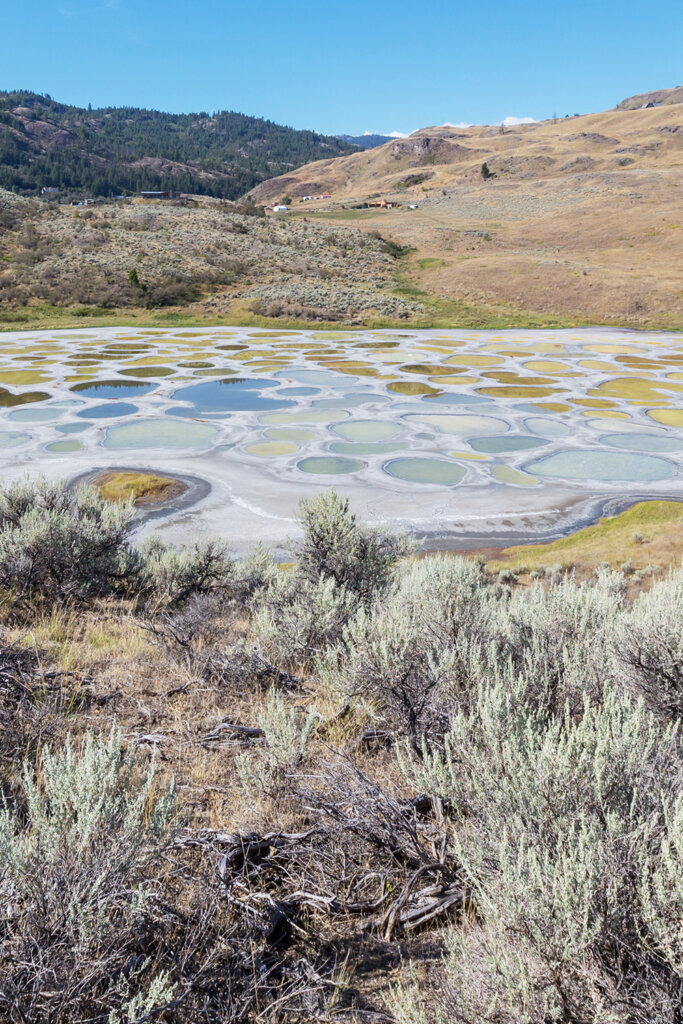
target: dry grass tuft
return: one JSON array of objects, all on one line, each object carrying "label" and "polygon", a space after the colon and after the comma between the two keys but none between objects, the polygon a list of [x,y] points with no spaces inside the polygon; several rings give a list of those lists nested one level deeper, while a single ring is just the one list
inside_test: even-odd
[{"label": "dry grass tuft", "polygon": [[103,499],[110,502],[127,502],[133,496],[135,505],[151,504],[175,498],[186,489],[186,485],[179,481],[151,473],[118,471],[102,473],[92,481]]}]

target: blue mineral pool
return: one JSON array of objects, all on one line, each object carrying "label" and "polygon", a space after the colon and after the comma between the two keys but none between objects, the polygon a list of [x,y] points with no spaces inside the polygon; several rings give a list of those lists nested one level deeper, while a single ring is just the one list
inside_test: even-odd
[{"label": "blue mineral pool", "polygon": [[306,397],[319,394],[321,389],[313,387],[285,387],[278,390],[278,395],[290,397]]},{"label": "blue mineral pool", "polygon": [[98,419],[107,419],[111,417],[116,418],[135,414],[138,410],[136,406],[130,403],[120,402],[93,406],[85,409],[77,413],[76,416]]},{"label": "blue mineral pool", "polygon": [[675,464],[655,456],[617,452],[589,450],[584,451],[572,450],[549,455],[527,465],[525,469],[531,473],[548,478],[563,478],[572,480],[611,481],[632,482],[671,479],[677,474]]},{"label": "blue mineral pool", "polygon": [[56,430],[62,434],[74,434],[82,432],[88,429],[92,425],[87,422],[70,422],[62,425],[57,425]]},{"label": "blue mineral pool", "polygon": [[173,398],[180,401],[191,402],[196,413],[221,413],[239,411],[260,411],[293,407],[293,401],[277,397],[267,398],[260,394],[261,390],[277,386],[277,380],[258,378],[249,379],[237,378],[223,380],[212,380],[182,388],[174,392]]},{"label": "blue mineral pool", "polygon": [[205,448],[210,446],[217,433],[217,428],[207,424],[180,422],[169,419],[150,419],[134,421],[124,425],[108,427],[103,443],[104,447],[111,449],[152,449],[156,448],[171,449]]},{"label": "blue mineral pool", "polygon": [[431,484],[454,485],[459,483],[465,475],[466,470],[458,464],[435,458],[403,458],[390,461],[384,464],[385,471],[396,478],[410,482]]},{"label": "blue mineral pool", "polygon": [[64,440],[51,443],[46,446],[46,451],[57,453],[72,453],[83,449],[82,443],[76,440],[70,440],[66,439]]}]

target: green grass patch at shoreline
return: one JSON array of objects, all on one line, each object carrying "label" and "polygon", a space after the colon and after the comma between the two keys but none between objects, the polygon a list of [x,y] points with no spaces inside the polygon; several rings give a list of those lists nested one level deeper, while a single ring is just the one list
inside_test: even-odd
[{"label": "green grass patch at shoreline", "polygon": [[605,562],[616,568],[629,561],[636,568],[644,568],[651,565],[665,568],[674,565],[680,565],[683,552],[683,503],[676,501],[657,500],[640,502],[618,515],[601,519],[593,525],[579,530],[558,540],[541,544],[517,545],[504,549],[502,558],[493,560],[488,564],[491,570],[506,569],[524,572],[544,569],[552,566],[593,568]]},{"label": "green grass patch at shoreline", "polygon": [[647,331],[683,331],[683,322],[673,318],[669,321],[657,320],[645,324],[625,319],[594,320],[588,317],[567,317],[496,306],[472,305],[461,300],[432,297],[404,276],[391,291],[398,296],[420,302],[426,308],[423,313],[409,320],[377,316],[368,318],[361,323],[265,317],[252,312],[242,303],[237,303],[224,315],[203,315],[180,310],[161,309],[155,312],[142,308],[109,309],[82,307],[65,307],[37,304],[10,311],[0,311],[0,332],[98,327],[263,327],[271,329],[362,330],[383,328],[394,329],[554,329],[602,326]]}]

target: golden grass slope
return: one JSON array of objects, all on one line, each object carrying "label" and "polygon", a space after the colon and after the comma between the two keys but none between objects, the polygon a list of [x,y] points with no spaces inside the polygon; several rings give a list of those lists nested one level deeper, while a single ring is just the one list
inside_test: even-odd
[{"label": "golden grass slope", "polygon": [[671,89],[661,89],[639,94],[629,97],[618,104],[616,110],[632,110],[644,107],[651,103],[658,105],[666,105],[683,102],[683,86],[679,86]]},{"label": "golden grass slope", "polygon": [[450,187],[480,180],[483,161],[500,178],[514,181],[551,178],[589,172],[621,172],[625,168],[680,169],[683,164],[683,101],[669,106],[632,110],[617,110],[505,128],[490,126],[455,127],[437,126],[424,128],[403,139],[395,139],[381,147],[330,160],[317,161],[285,175],[265,181],[251,192],[256,201],[267,202],[287,193],[294,198],[325,191],[332,192],[335,200],[361,199],[370,193],[391,191],[399,187],[404,176],[419,169],[428,175],[428,188]]},{"label": "golden grass slope", "polygon": [[[461,129],[444,126],[427,128],[373,150],[310,165],[259,186],[252,195],[261,203],[290,194],[293,214],[313,221],[350,222],[367,232],[378,232],[416,250],[402,265],[405,294],[428,296],[444,313],[455,304],[498,310],[502,319],[520,314],[566,318],[581,322],[682,329],[683,323],[683,102],[647,109],[619,110],[501,129],[487,125]],[[395,209],[358,209],[353,207],[377,197],[402,203]],[[332,201],[298,202],[296,197],[331,192]],[[484,161],[495,176],[484,181],[480,170]]]}]

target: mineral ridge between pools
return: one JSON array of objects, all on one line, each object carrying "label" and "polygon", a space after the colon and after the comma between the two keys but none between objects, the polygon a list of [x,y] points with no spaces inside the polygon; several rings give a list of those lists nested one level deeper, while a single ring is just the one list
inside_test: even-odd
[{"label": "mineral ridge between pools", "polygon": [[239,550],[259,539],[277,545],[296,532],[297,501],[332,485],[351,498],[353,507],[371,522],[417,531],[444,546],[508,535],[533,539],[595,515],[609,502],[627,502],[635,496],[683,497],[683,335],[594,328],[584,330],[281,332],[243,328],[164,330],[90,328],[86,331],[9,332],[1,337],[0,354],[0,464],[4,480],[28,475],[73,478],[98,467],[124,463],[204,479],[208,491],[194,507],[179,507],[153,526],[175,539],[186,539],[188,530],[223,535]]}]

